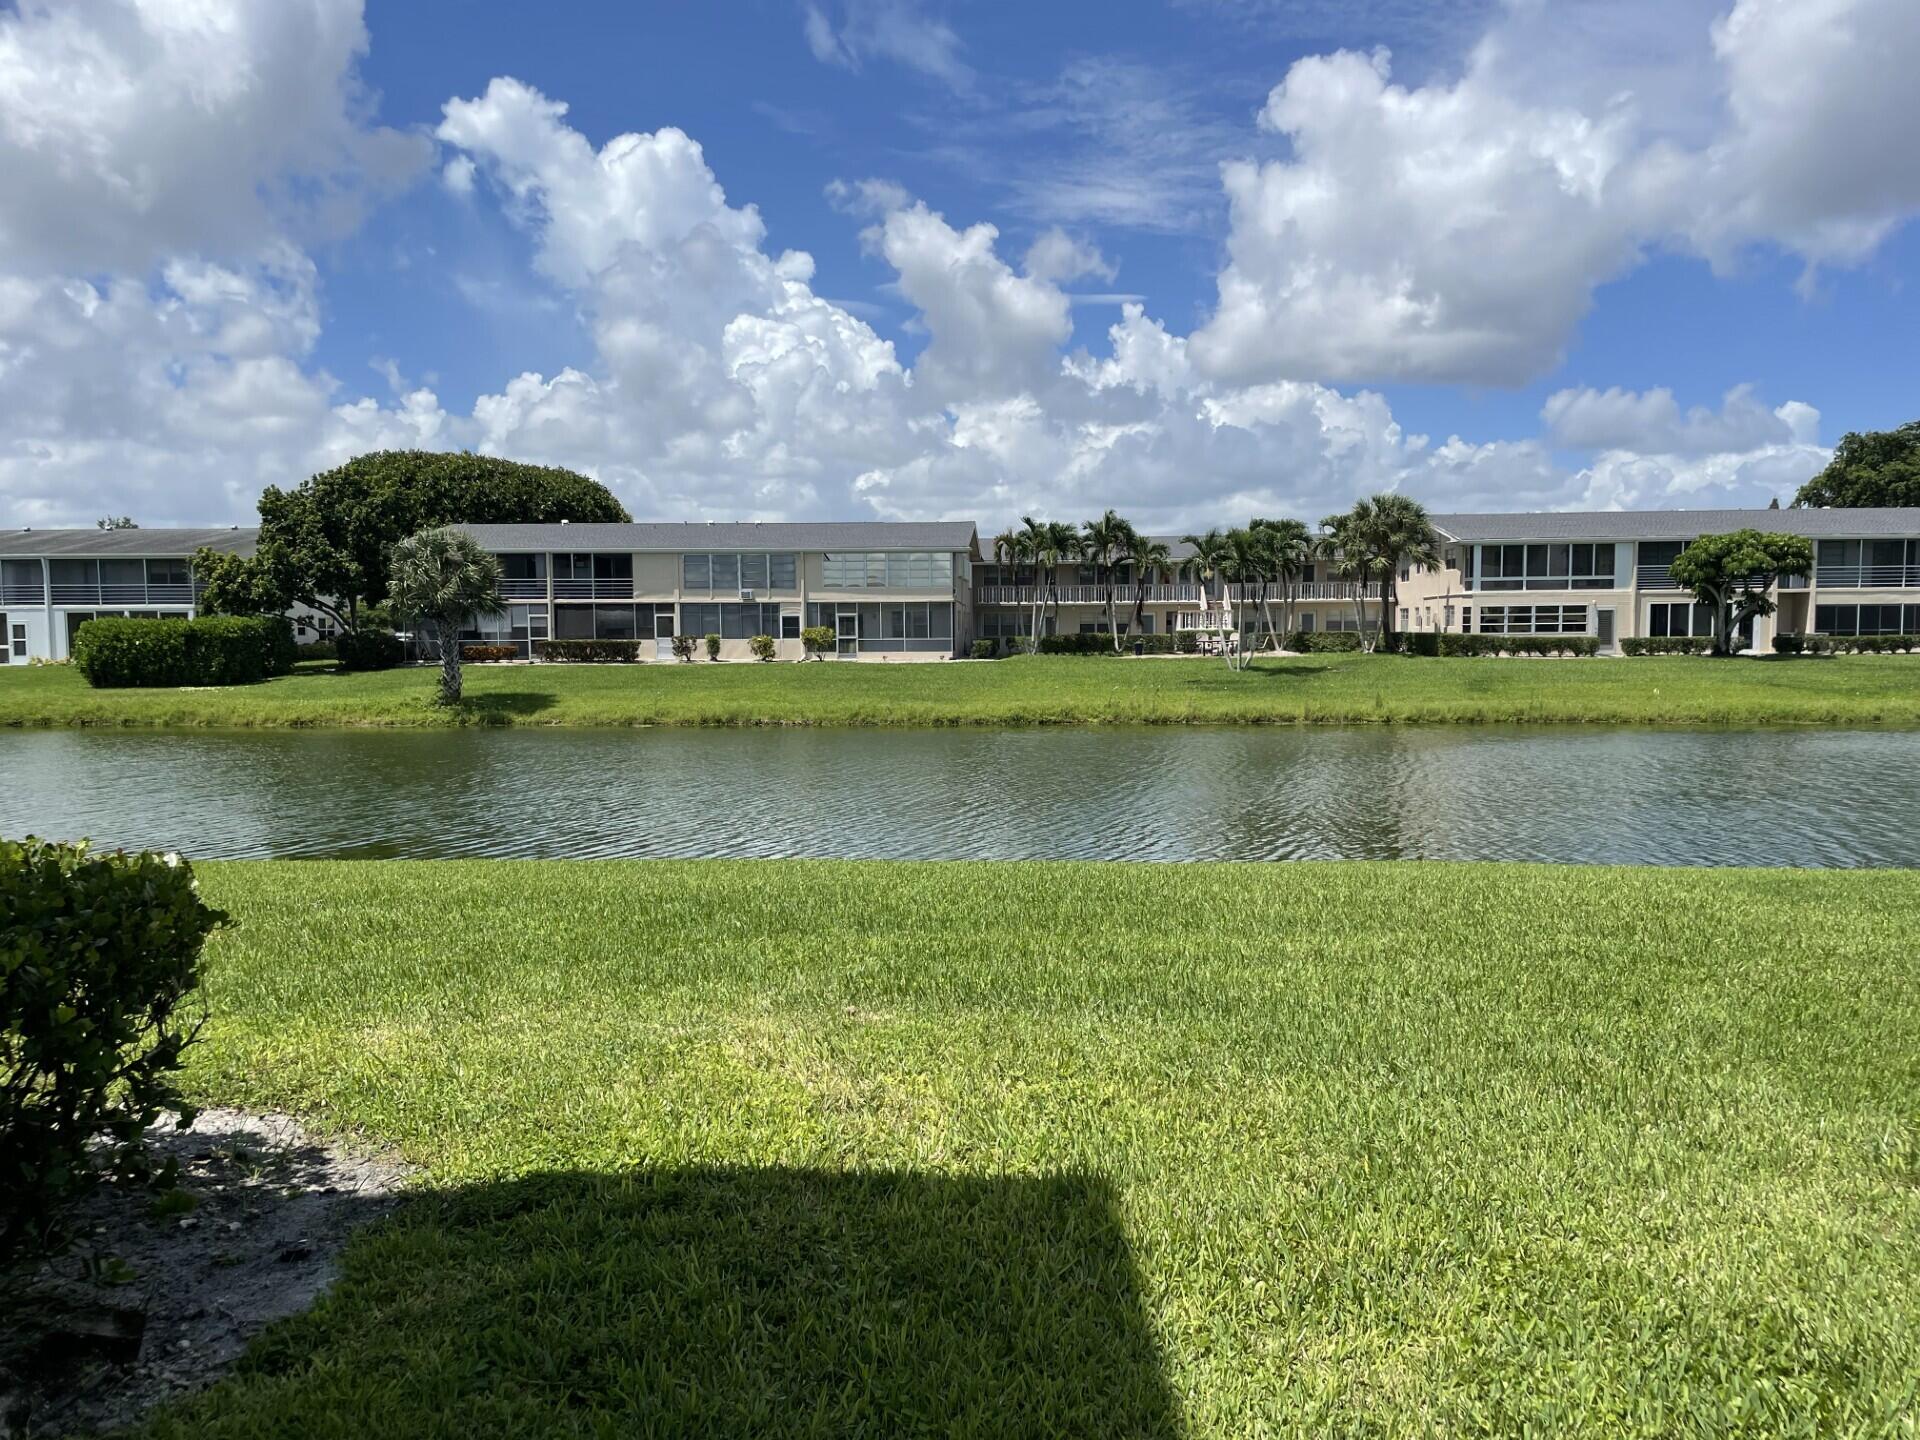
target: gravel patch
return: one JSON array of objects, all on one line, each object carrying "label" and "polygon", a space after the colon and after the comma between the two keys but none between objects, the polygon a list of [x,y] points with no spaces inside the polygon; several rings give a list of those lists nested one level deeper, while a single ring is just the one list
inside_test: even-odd
[{"label": "gravel patch", "polygon": [[73,1251],[31,1273],[0,1276],[0,1437],[102,1431],[128,1425],[162,1402],[220,1379],[260,1330],[313,1304],[335,1278],[337,1257],[353,1229],[390,1211],[407,1170],[395,1161],[314,1139],[288,1116],[207,1108],[185,1132],[164,1121],[149,1134],[156,1157],[178,1159],[181,1198],[162,1198],[139,1186],[102,1186],[77,1211],[83,1240]]}]

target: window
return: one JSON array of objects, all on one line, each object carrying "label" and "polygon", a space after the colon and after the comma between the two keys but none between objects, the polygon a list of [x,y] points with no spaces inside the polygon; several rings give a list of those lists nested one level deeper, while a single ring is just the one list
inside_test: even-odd
[{"label": "window", "polygon": [[779,637],[786,640],[799,639],[801,631],[801,615],[797,612],[781,613]]},{"label": "window", "polygon": [[736,592],[741,589],[788,591],[797,590],[797,556],[788,553],[690,553],[682,555],[682,589],[689,591],[712,592]]},{"label": "window", "polygon": [[1814,632],[1820,634],[1846,636],[1859,635],[1920,634],[1920,605],[1820,605],[1815,607]]},{"label": "window", "polygon": [[509,580],[543,581],[546,574],[546,556],[542,554],[504,554],[499,557],[502,567],[503,577]]},{"label": "window", "polygon": [[1648,634],[1655,638],[1698,636],[1710,636],[1712,632],[1712,612],[1709,606],[1687,602],[1662,602],[1649,606]]},{"label": "window", "polygon": [[1615,544],[1610,542],[1571,544],[1487,545],[1480,548],[1480,576],[1478,588],[1485,590],[1556,589],[1602,589],[1614,587]]},{"label": "window", "polygon": [[953,556],[950,552],[867,552],[823,555],[822,560],[822,586],[831,589],[891,589],[950,590],[954,579]]},{"label": "window", "polygon": [[1541,605],[1537,606],[1486,606],[1481,609],[1479,633],[1523,635],[1534,634],[1585,634],[1588,630],[1588,606]]},{"label": "window", "polygon": [[27,628],[25,624],[16,622],[9,627],[9,644],[11,659],[16,660],[24,660],[28,658]]},{"label": "window", "polygon": [[146,583],[151,586],[169,586],[184,587],[190,584],[189,568],[186,558],[150,560],[146,561]]},{"label": "window", "polygon": [[681,633],[692,635],[718,634],[724,639],[746,639],[758,635],[776,635],[780,633],[780,609],[778,605],[755,603],[683,603],[680,608]]}]

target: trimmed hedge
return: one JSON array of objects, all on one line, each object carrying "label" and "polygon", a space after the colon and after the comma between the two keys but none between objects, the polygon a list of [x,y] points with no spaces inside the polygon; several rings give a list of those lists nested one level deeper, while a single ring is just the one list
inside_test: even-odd
[{"label": "trimmed hedge", "polygon": [[[1097,632],[1089,634],[1050,635],[1041,637],[1037,653],[1063,655],[1116,656],[1111,634]],[[1174,637],[1166,634],[1142,634],[1137,636],[1122,635],[1119,656],[1132,657],[1134,641],[1140,641],[1145,654],[1169,654],[1174,652]],[[1019,645],[1019,641],[1010,641],[1011,645]]]},{"label": "trimmed hedge", "polygon": [[1201,633],[1195,630],[1186,629],[1175,632],[1175,648],[1178,653],[1188,655],[1199,654]]},{"label": "trimmed hedge", "polygon": [[532,642],[533,655],[542,661],[604,663],[637,661],[643,658],[643,648],[650,652],[655,642],[623,639],[537,639]]},{"label": "trimmed hedge", "polygon": [[344,671],[373,671],[395,668],[405,661],[404,644],[390,631],[369,627],[341,633],[336,639],[335,644],[339,668]]},{"label": "trimmed hedge", "polygon": [[999,643],[996,639],[988,638],[980,638],[973,641],[970,648],[970,654],[972,659],[995,659],[999,652]]},{"label": "trimmed hedge", "polygon": [[1776,653],[1819,655],[1852,654],[1911,653],[1920,649],[1920,635],[1837,636],[1821,635],[1776,635],[1772,643]]},{"label": "trimmed hedge", "polygon": [[283,616],[261,617],[210,616],[191,620],[128,619],[103,617],[84,622],[75,633],[72,661],[94,688],[210,686],[250,683],[291,672],[297,655],[291,622]]},{"label": "trimmed hedge", "polygon": [[519,659],[519,648],[513,644],[477,643],[464,643],[461,647],[462,662],[480,663],[510,661]]},{"label": "trimmed hedge", "polygon": [[770,662],[774,660],[776,652],[776,642],[773,636],[761,634],[749,638],[749,649],[757,661]]},{"label": "trimmed hedge", "polygon": [[1592,657],[1600,652],[1597,637],[1569,635],[1499,635],[1420,632],[1402,639],[1410,642],[1406,653],[1447,657],[1503,656],[1547,656]]},{"label": "trimmed hedge", "polygon": [[1705,655],[1712,647],[1711,637],[1688,636],[1684,637],[1624,637],[1620,642],[1623,653],[1629,656],[1670,655]]},{"label": "trimmed hedge", "polygon": [[335,662],[338,658],[336,645],[333,640],[298,643],[296,659],[302,662],[313,662],[322,661]]},{"label": "trimmed hedge", "polygon": [[57,844],[31,839],[0,842],[0,1112],[0,1267],[13,1258],[58,1250],[69,1237],[66,1208],[102,1177],[155,1178],[143,1134],[165,1109],[179,1109],[192,1118],[170,1081],[200,1025],[185,1003],[197,985],[201,945],[227,917],[201,903],[190,867],[173,854],[90,854],[86,844]]},{"label": "trimmed hedge", "polygon": [[1357,652],[1362,648],[1360,633],[1353,631],[1328,631],[1312,632],[1296,631],[1285,638],[1285,648],[1296,653],[1342,653]]}]

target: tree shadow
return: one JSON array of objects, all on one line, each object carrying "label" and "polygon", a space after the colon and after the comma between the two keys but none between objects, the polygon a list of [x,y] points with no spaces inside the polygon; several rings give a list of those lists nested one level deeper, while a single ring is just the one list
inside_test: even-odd
[{"label": "tree shadow", "polygon": [[504,692],[506,693],[464,694],[455,712],[464,720],[477,724],[505,724],[517,717],[531,716],[552,708],[557,702],[557,697],[551,692]]},{"label": "tree shadow", "polygon": [[156,1420],[152,1434],[193,1436],[275,1434],[806,1436],[1178,1436],[1182,1428],[1144,1315],[1112,1188],[1095,1176],[969,1177],[777,1168],[690,1167],[611,1175],[562,1172],[417,1196],[350,1247],[338,1285],[318,1308],[263,1335],[231,1379]]}]

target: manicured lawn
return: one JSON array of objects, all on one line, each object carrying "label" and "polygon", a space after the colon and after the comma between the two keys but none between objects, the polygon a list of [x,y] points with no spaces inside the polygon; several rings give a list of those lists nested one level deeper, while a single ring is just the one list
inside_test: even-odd
[{"label": "manicured lawn", "polygon": [[154,1425],[165,1436],[402,1435],[1622,1435],[1908,1433],[1920,1387],[1920,874],[1437,865],[1171,866],[752,862],[284,863],[204,865],[205,892],[239,921],[210,948],[212,1027],[191,1076],[204,1098],[279,1108],[394,1146],[424,1168],[419,1199],[354,1245],[332,1297],[260,1343],[241,1374]]},{"label": "manicured lawn", "polygon": [[104,725],[229,727],[434,726],[452,723],[578,725],[971,725],[1093,723],[1615,722],[1620,723],[1920,723],[1920,655],[1714,661],[1689,657],[1600,660],[1446,659],[1326,655],[1261,661],[1249,673],[1230,672],[1221,661],[1030,657],[997,662],[928,664],[477,666],[468,669],[468,701],[455,716],[429,706],[434,674],[425,668],[352,676],[317,667],[259,685],[218,689],[95,691],[65,666],[0,670],[0,726]]}]

